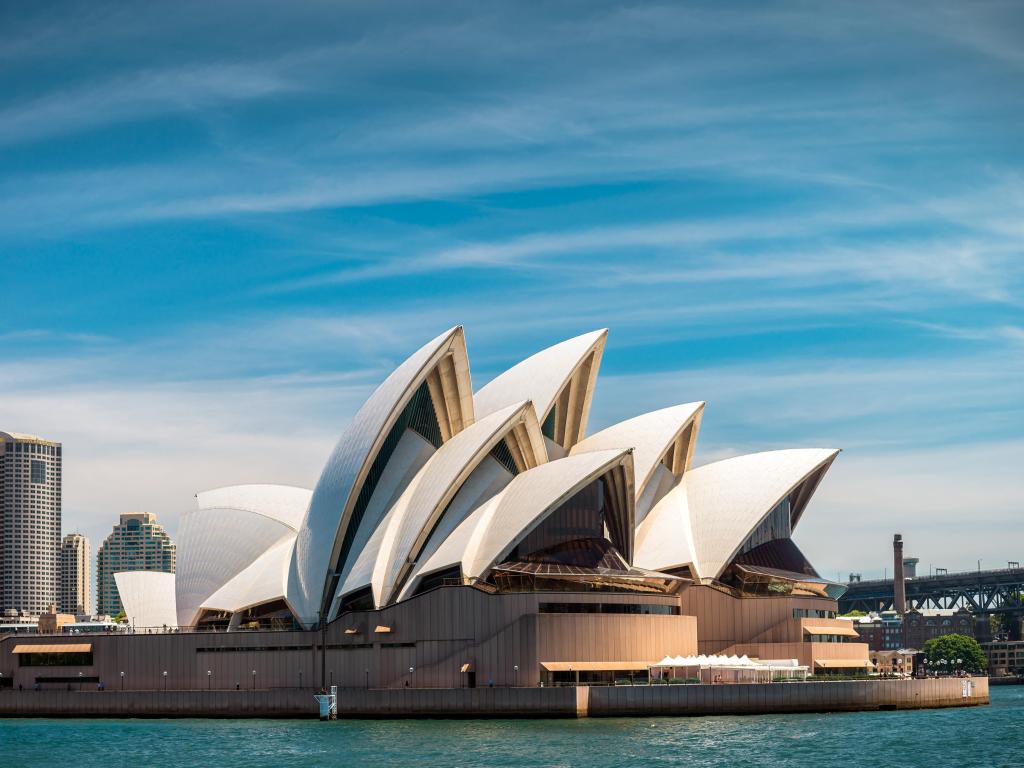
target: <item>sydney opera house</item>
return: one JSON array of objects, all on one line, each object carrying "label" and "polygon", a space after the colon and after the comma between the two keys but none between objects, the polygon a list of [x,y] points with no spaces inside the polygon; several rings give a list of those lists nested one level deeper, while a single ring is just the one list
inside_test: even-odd
[{"label": "sydney opera house", "polygon": [[309,685],[442,688],[599,682],[646,675],[651,664],[669,655],[734,654],[759,659],[796,659],[818,675],[863,671],[871,664],[850,623],[834,616],[842,586],[821,578],[790,537],[838,451],[818,448],[769,451],[693,466],[704,402],[685,403],[646,413],[592,433],[586,428],[607,334],[602,330],[567,340],[522,361],[474,392],[463,329],[456,326],[416,350],[381,383],[346,426],[312,490],[275,485],[243,485],[202,492],[179,526],[178,574],[121,573],[117,583],[135,634],[93,638],[79,649],[78,663],[94,678],[140,686],[185,688]]}]

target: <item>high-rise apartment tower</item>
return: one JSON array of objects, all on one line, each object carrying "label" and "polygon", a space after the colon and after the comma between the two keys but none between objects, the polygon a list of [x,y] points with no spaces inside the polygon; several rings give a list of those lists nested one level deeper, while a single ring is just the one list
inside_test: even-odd
[{"label": "high-rise apartment tower", "polygon": [[62,452],[61,444],[35,436],[8,432],[0,432],[0,610],[12,609],[37,615],[46,611],[57,602],[58,562],[60,548]]},{"label": "high-rise apartment tower", "polygon": [[119,522],[100,547],[97,554],[97,613],[114,616],[123,610],[113,573],[125,571],[160,571],[174,573],[176,564],[176,546],[151,512],[121,514]]},{"label": "high-rise apartment tower", "polygon": [[83,534],[73,533],[65,536],[62,541],[60,555],[60,581],[58,593],[58,608],[61,613],[80,615],[87,615],[90,611],[90,549],[88,540]]}]

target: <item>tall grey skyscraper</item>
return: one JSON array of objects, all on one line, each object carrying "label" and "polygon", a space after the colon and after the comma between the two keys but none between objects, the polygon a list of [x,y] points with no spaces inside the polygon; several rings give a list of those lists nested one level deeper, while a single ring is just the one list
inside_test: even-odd
[{"label": "tall grey skyscraper", "polygon": [[121,514],[119,522],[100,547],[97,554],[97,613],[114,616],[123,609],[114,577],[115,572],[148,570],[174,573],[176,564],[176,546],[151,512]]},{"label": "tall grey skyscraper", "polygon": [[73,533],[65,536],[62,541],[60,555],[60,580],[58,594],[58,607],[60,612],[78,615],[90,614],[90,549],[88,540],[83,534]]},{"label": "tall grey skyscraper", "polygon": [[58,562],[60,548],[62,453],[61,444],[30,435],[0,432],[0,508],[2,512],[0,523],[0,610],[14,609],[34,614],[45,612],[57,602]]}]

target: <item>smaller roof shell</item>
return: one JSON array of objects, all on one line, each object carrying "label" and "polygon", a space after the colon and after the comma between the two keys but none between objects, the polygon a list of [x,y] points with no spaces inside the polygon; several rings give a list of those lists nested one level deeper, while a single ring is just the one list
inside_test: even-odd
[{"label": "smaller roof shell", "polygon": [[655,505],[638,529],[636,564],[642,567],[663,571],[689,564],[696,578],[711,579],[720,577],[753,531],[782,500],[793,493],[795,501],[791,514],[791,524],[795,526],[820,480],[840,451],[833,449],[790,449],[738,456],[692,469],[685,474],[683,480]]},{"label": "smaller roof shell", "polygon": [[687,478],[685,474],[681,481],[666,494],[652,509],[638,526],[636,534],[634,565],[653,570],[668,571],[690,565],[694,577],[699,578],[686,489]]},{"label": "smaller roof shell", "polygon": [[696,441],[701,416],[704,406],[704,402],[693,402],[670,407],[646,413],[612,425],[586,438],[574,446],[571,451],[573,455],[588,451],[633,448],[633,459],[635,471],[635,493],[637,500],[641,497],[658,464],[662,462],[671,450],[675,460],[669,468],[678,478],[688,469],[692,460],[692,448]]},{"label": "smaller roof shell", "polygon": [[282,524],[295,531],[300,527],[313,492],[308,489],[285,485],[269,484],[244,484],[224,487],[202,491],[196,494],[197,508],[201,510],[214,509],[232,509],[249,512],[269,518]]},{"label": "smaller roof shell", "polygon": [[227,583],[282,538],[294,539],[312,493],[307,489],[275,485],[243,485],[215,489],[198,493],[196,497],[198,508],[183,514],[177,539],[178,563],[176,579],[176,602],[179,626],[195,625],[202,602]]},{"label": "smaller roof shell", "polygon": [[[402,597],[409,596],[414,580],[419,576],[459,565],[465,578],[481,579],[550,513],[588,484],[620,466],[628,478],[632,476],[631,452],[626,449],[590,452],[549,462],[516,476],[502,492],[493,497],[470,515],[408,581]],[[632,510],[632,491],[630,487],[629,500],[629,516]],[[623,548],[629,549],[631,542]]]},{"label": "smaller roof shell", "polygon": [[175,574],[155,571],[124,571],[114,573],[115,583],[126,615],[132,626],[138,630],[150,628],[172,628],[177,626],[175,599]]},{"label": "smaller roof shell", "polygon": [[[692,470],[687,474],[687,497],[691,518],[693,538],[702,575],[718,578],[731,562],[746,539],[778,504],[803,483],[816,475],[818,480],[839,453],[836,449],[789,449],[744,455],[709,464]],[[810,495],[802,500],[801,508],[792,510],[792,520],[797,521]]]},{"label": "smaller roof shell", "polygon": [[[478,419],[507,406],[527,400],[533,403],[539,421],[543,421],[561,394],[566,397],[570,423],[563,425],[565,448],[571,448],[585,433],[595,383],[607,336],[607,328],[587,333],[551,346],[522,361],[490,381],[474,395],[475,411]],[[563,395],[568,385],[571,391]]]},{"label": "smaller roof shell", "polygon": [[287,586],[288,570],[296,538],[292,536],[281,540],[272,546],[268,550],[202,603],[202,609],[236,613],[251,607],[278,600],[284,600],[295,615],[294,607],[287,599]]}]

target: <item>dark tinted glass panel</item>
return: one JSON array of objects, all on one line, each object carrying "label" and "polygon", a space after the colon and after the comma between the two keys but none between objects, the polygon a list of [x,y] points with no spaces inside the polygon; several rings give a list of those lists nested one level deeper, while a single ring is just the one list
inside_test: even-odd
[{"label": "dark tinted glass panel", "polygon": [[556,413],[556,408],[552,407],[544,421],[542,428],[543,435],[554,441],[554,436]]},{"label": "dark tinted glass panel", "polygon": [[539,613],[593,613],[643,615],[681,615],[679,606],[644,604],[612,603],[539,603]]},{"label": "dark tinted glass panel", "polygon": [[590,539],[604,539],[606,503],[603,483],[598,479],[581,490],[550,515],[533,531],[525,537],[507,559],[514,561],[530,561],[532,555],[570,541]]},{"label": "dark tinted glass panel", "polygon": [[457,584],[461,584],[461,568],[458,566],[427,575],[420,582],[414,594],[418,595],[441,586]]},{"label": "dark tinted glass panel", "polygon": [[500,463],[503,467],[513,475],[517,475],[519,471],[512,455],[505,440],[501,440],[490,452],[490,456]]},{"label": "dark tinted glass panel", "polygon": [[339,613],[362,610],[371,610],[375,607],[371,588],[367,587],[344,597],[340,609]]},{"label": "dark tinted glass panel", "polygon": [[786,539],[791,536],[791,506],[790,499],[786,498],[775,507],[772,511],[752,533],[740,548],[740,553],[745,553],[769,542]]},{"label": "dark tinted glass panel", "polygon": [[93,653],[25,653],[18,654],[19,666],[25,667],[48,666],[91,666],[93,662]]}]

